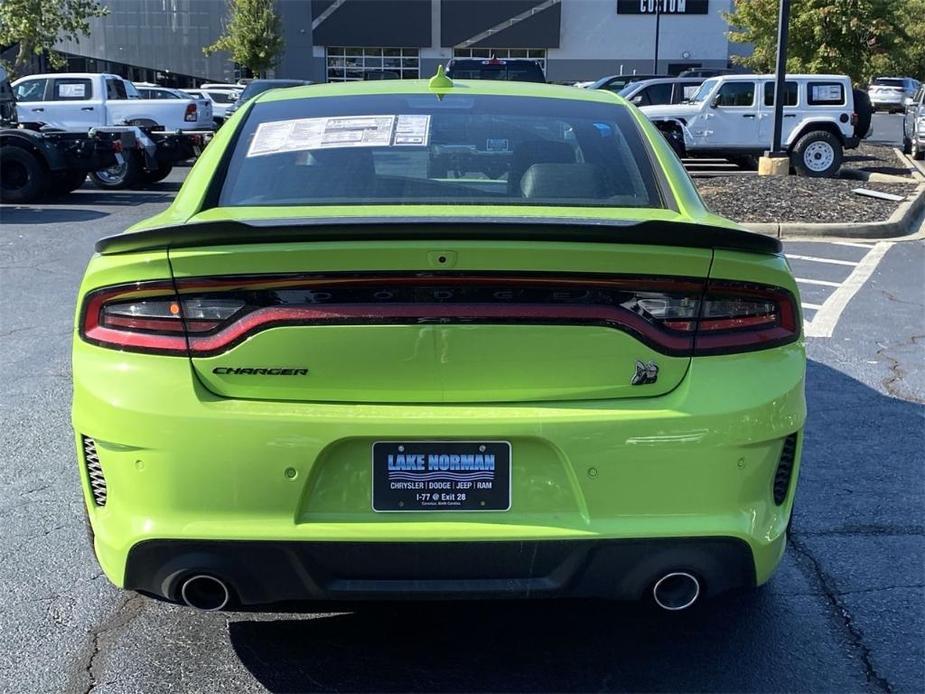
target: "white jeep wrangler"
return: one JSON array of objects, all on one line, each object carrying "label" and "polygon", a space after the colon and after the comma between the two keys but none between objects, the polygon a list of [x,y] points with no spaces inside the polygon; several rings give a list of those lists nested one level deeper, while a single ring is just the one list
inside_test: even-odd
[{"label": "white jeep wrangler", "polygon": [[[775,88],[774,75],[726,75],[707,79],[688,102],[672,105],[640,107],[642,111],[665,135],[680,157],[723,157],[744,165],[753,165],[756,157],[771,148]],[[866,93],[852,88],[850,79],[843,75],[786,75],[781,146],[789,152],[793,169],[800,175],[818,177],[834,176],[842,165],[843,150],[857,147],[861,138],[870,135],[871,109]]]}]

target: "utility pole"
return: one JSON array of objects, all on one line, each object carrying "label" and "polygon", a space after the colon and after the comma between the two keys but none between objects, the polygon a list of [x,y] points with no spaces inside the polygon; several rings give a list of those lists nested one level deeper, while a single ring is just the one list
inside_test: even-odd
[{"label": "utility pole", "polygon": [[790,4],[791,0],[780,0],[777,55],[776,64],[774,113],[773,134],[771,149],[771,156],[782,156],[781,147],[782,121],[785,91],[787,55],[787,47],[789,28]]},{"label": "utility pole", "polygon": [[653,74],[657,75],[659,74],[658,65],[659,47],[660,27],[660,20],[662,5],[662,0],[656,0],[655,17],[656,15],[655,33],[654,65]]},{"label": "utility pole", "polygon": [[[759,175],[789,175],[789,155],[781,148],[783,113],[785,94],[788,34],[791,0],[780,0],[778,31],[778,42],[776,63],[774,108],[772,141],[770,150],[766,151],[759,164]],[[764,97],[759,94],[759,99]]]}]

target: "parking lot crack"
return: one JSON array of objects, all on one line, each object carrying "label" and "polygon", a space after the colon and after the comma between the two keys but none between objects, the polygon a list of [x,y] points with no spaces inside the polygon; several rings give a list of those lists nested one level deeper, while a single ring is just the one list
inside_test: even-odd
[{"label": "parking lot crack", "polygon": [[98,660],[104,649],[105,637],[112,632],[123,628],[140,615],[144,605],[144,598],[137,594],[132,593],[123,598],[117,608],[103,621],[97,626],[90,629],[83,653],[76,662],[68,691],[79,691],[88,694],[101,684],[108,684],[100,681],[101,672]]},{"label": "parking lot crack", "polygon": [[910,301],[906,299],[900,299],[894,294],[886,290],[880,289],[881,293],[885,295],[889,301],[899,303],[911,305],[916,306],[925,306],[925,304],[920,302]]},{"label": "parking lot crack", "polygon": [[845,594],[838,591],[831,577],[826,574],[819,562],[806,545],[800,540],[798,535],[791,534],[788,545],[795,551],[798,566],[810,581],[814,582],[829,605],[831,611],[847,634],[848,647],[857,654],[863,666],[865,677],[869,685],[882,692],[892,693],[893,685],[878,672],[873,662],[870,649],[864,639],[863,633],[856,623],[851,613],[841,598]]},{"label": "parking lot crack", "polygon": [[915,335],[905,341],[891,346],[881,345],[876,354],[886,359],[889,363],[889,369],[890,375],[882,381],[882,385],[889,395],[902,400],[925,404],[925,400],[906,391],[904,380],[907,372],[902,366],[900,361],[886,352],[910,345],[917,345],[919,341],[925,339],[925,335]]}]

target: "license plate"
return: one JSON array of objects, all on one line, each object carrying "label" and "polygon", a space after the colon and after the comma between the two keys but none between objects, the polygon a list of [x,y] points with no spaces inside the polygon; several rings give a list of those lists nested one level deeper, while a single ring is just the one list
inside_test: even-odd
[{"label": "license plate", "polygon": [[372,447],[372,508],[378,512],[407,511],[506,511],[510,509],[511,483],[511,446],[507,441],[387,441],[374,443]]}]

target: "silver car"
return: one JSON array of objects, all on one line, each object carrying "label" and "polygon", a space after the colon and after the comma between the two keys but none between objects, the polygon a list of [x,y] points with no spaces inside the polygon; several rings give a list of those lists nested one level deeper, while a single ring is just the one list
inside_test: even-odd
[{"label": "silver car", "polygon": [[903,112],[906,99],[911,98],[915,95],[921,85],[920,81],[907,77],[877,77],[870,83],[868,90],[868,95],[874,110],[886,110],[892,113]]},{"label": "silver car", "polygon": [[921,85],[911,100],[907,102],[904,118],[903,131],[903,152],[911,155],[914,159],[921,160],[925,157],[925,85]]}]

